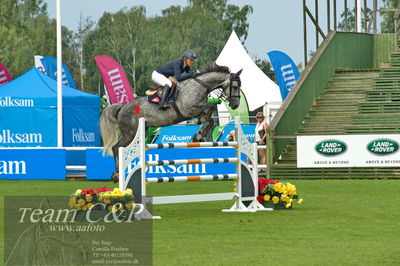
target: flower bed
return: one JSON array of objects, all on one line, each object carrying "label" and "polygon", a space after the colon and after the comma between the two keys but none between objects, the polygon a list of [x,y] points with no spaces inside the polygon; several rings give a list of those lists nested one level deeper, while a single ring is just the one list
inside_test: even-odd
[{"label": "flower bed", "polygon": [[92,189],[93,188],[83,190],[79,189],[72,195],[69,201],[68,205],[78,211],[86,211],[90,209],[97,210],[107,210],[110,212],[115,212],[119,210],[132,210],[135,206],[133,192],[131,189],[129,189],[122,191],[117,188],[112,189],[107,187],[103,187],[96,190]]},{"label": "flower bed", "polygon": [[293,184],[288,183],[282,183],[281,181],[264,178],[259,178],[258,181],[259,192],[259,196],[257,197],[258,201],[266,207],[277,209],[291,209],[296,199],[298,204],[302,203],[303,199],[299,198],[296,188]]}]

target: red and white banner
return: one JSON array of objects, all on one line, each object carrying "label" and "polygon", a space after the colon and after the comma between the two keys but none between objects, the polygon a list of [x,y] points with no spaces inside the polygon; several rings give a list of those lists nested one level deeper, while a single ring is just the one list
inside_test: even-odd
[{"label": "red and white banner", "polygon": [[125,104],[133,101],[134,99],[131,86],[122,68],[115,60],[108,56],[102,55],[94,57],[105,85],[107,94],[110,102],[112,104],[118,103]]},{"label": "red and white banner", "polygon": [[9,72],[6,68],[3,63],[0,62],[0,85],[2,85],[12,80],[12,78]]}]

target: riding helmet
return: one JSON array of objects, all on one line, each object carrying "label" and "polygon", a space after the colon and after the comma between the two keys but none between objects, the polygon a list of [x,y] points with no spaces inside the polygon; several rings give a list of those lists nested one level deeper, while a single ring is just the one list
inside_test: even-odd
[{"label": "riding helmet", "polygon": [[183,57],[186,58],[194,60],[196,59],[196,53],[195,53],[191,50],[187,50],[183,53]]}]

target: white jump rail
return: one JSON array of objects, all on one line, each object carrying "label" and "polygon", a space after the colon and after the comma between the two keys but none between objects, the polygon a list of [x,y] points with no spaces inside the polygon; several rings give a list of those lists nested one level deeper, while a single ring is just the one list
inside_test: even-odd
[{"label": "white jump rail", "polygon": [[[233,142],[211,142],[189,143],[145,144],[145,122],[144,118],[139,118],[139,125],[137,133],[132,142],[126,147],[119,148],[119,186],[122,191],[128,188],[133,189],[135,197],[135,202],[145,204],[148,199],[146,192],[146,182],[153,183],[176,182],[214,180],[223,180],[232,179],[237,181],[237,191],[235,192],[186,195],[153,197],[153,204],[167,204],[209,201],[228,200],[235,199],[235,202],[231,208],[222,210],[224,212],[255,212],[261,210],[273,210],[263,206],[257,201],[258,191],[258,151],[257,144],[249,142],[246,138],[240,125],[240,118],[237,116],[235,127],[237,141]],[[178,164],[198,164],[200,163],[234,163],[236,166],[236,173],[231,175],[225,174],[202,176],[187,176],[152,178],[146,178],[145,174],[147,166]],[[232,147],[236,149],[235,157],[231,158],[219,158],[174,160],[146,161],[146,150],[153,149],[194,148],[197,147]],[[160,216],[152,216],[150,212],[146,209],[141,218],[149,218],[156,219]],[[246,163],[240,159],[242,152],[247,158]],[[132,161],[137,161],[136,165],[131,167]]]}]

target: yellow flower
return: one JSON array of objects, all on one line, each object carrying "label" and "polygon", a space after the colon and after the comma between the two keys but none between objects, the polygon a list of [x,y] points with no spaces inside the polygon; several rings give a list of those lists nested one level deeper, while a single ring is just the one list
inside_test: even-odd
[{"label": "yellow flower", "polygon": [[93,197],[90,195],[86,195],[86,201],[88,202],[92,202]]},{"label": "yellow flower", "polygon": [[285,190],[284,186],[282,186],[278,189],[278,193],[284,193]]},{"label": "yellow flower", "polygon": [[287,188],[288,194],[292,196],[296,195],[296,187],[293,185],[289,183],[287,183],[286,187],[287,185]]},{"label": "yellow flower", "polygon": [[265,196],[264,194],[264,199],[265,201],[269,201],[270,199],[270,195],[266,194]]},{"label": "yellow flower", "polygon": [[125,207],[128,211],[129,210],[133,209],[135,207],[135,203],[132,201],[127,203],[126,202]]},{"label": "yellow flower", "polygon": [[86,205],[88,204],[84,205],[81,207],[82,211],[84,211],[88,210],[88,205]]},{"label": "yellow flower", "polygon": [[79,210],[77,211],[81,210],[81,205],[79,204],[75,204],[74,207],[74,209]]},{"label": "yellow flower", "polygon": [[77,189],[74,194],[74,195],[78,196],[77,195],[81,194],[82,190],[81,189]]},{"label": "yellow flower", "polygon": [[83,199],[79,199],[77,203],[81,206],[85,205],[86,203],[87,202]]},{"label": "yellow flower", "polygon": [[122,204],[116,204],[109,206],[108,210],[113,213],[114,213],[119,210],[122,209]]},{"label": "yellow flower", "polygon": [[76,203],[76,197],[71,197],[69,200],[68,204],[70,208],[73,208]]},{"label": "yellow flower", "polygon": [[279,203],[279,198],[276,196],[275,195],[272,199],[273,203],[275,204]]},{"label": "yellow flower", "polygon": [[287,201],[285,200],[289,197],[285,194],[284,193],[281,197],[281,201]]},{"label": "yellow flower", "polygon": [[103,202],[106,204],[110,204],[111,202],[112,201],[108,198],[104,198]]},{"label": "yellow flower", "polygon": [[277,183],[275,183],[274,185],[274,189],[276,192],[280,192],[279,191],[282,186],[283,185],[279,182]]},{"label": "yellow flower", "polygon": [[86,205],[88,209],[92,208],[94,204],[93,203],[89,203]]},{"label": "yellow flower", "polygon": [[287,203],[285,206],[286,208],[290,208],[291,207],[291,203]]},{"label": "yellow flower", "polygon": [[300,204],[304,201],[303,200],[302,198],[298,200],[297,203]]},{"label": "yellow flower", "polygon": [[133,194],[133,190],[129,188],[130,189],[125,190],[126,193]]}]

